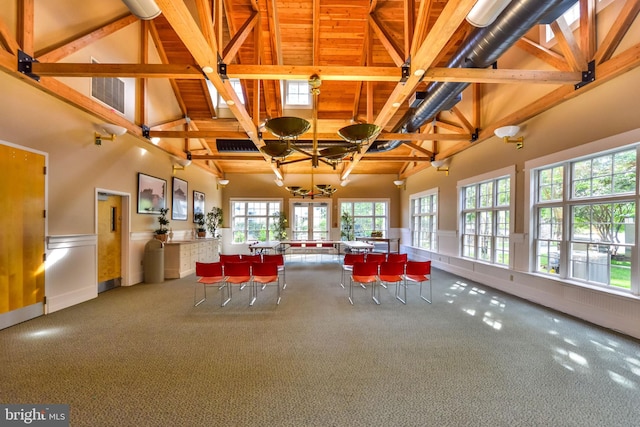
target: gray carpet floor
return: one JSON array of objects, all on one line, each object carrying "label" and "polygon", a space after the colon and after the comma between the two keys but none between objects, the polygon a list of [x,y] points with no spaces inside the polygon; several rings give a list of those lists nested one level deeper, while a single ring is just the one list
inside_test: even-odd
[{"label": "gray carpet floor", "polygon": [[349,304],[347,291],[339,286],[340,268],[338,263],[289,262],[281,305],[275,306],[275,287],[262,290],[254,307],[248,307],[249,290],[235,291],[228,306],[220,308],[220,296],[215,289],[199,307],[193,307],[194,277],[116,289],[100,294],[98,298],[0,331],[0,403],[70,404],[72,426],[588,426],[640,426],[640,344],[636,341],[437,270],[433,274],[433,305],[419,299],[416,286],[409,289],[409,301],[405,306],[394,298],[394,289],[382,289],[380,306],[371,301],[369,290],[355,289],[355,305]]}]

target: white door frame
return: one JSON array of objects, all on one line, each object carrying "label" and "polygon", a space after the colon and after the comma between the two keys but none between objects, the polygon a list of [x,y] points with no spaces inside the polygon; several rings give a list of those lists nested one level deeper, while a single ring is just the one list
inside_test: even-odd
[{"label": "white door frame", "polygon": [[[122,286],[130,286],[130,245],[131,209],[131,194],[124,192],[102,188],[95,188],[95,203],[94,210],[95,216],[94,220],[96,237],[98,233],[98,201],[99,193],[105,193],[111,195],[122,197],[122,212],[121,235],[121,266]],[[98,252],[98,245],[96,245],[96,270],[97,272]],[[96,277],[96,290],[98,285]]]}]

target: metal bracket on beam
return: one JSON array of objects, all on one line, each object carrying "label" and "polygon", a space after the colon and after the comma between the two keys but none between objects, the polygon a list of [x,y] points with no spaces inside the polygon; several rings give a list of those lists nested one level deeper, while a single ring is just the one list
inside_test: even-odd
[{"label": "metal bracket on beam", "polygon": [[400,81],[401,83],[405,83],[408,79],[410,74],[410,67],[409,63],[406,63],[401,66],[401,77]]},{"label": "metal bracket on beam", "polygon": [[141,126],[142,132],[142,136],[145,138],[150,139],[150,129],[148,126],[144,125]]},{"label": "metal bracket on beam", "polygon": [[588,67],[587,71],[582,71],[582,81],[575,84],[574,88],[576,90],[596,80],[595,68],[596,68],[595,64],[595,60],[593,60],[588,63]]},{"label": "metal bracket on beam", "polygon": [[472,143],[477,141],[479,136],[479,128],[475,128],[474,132],[472,133],[471,134],[471,138],[470,142],[472,142]]},{"label": "metal bracket on beam", "polygon": [[18,61],[17,68],[20,73],[24,74],[29,77],[36,81],[40,82],[40,76],[33,74],[32,69],[32,62],[39,62],[29,55],[22,51],[18,49]]},{"label": "metal bracket on beam", "polygon": [[225,80],[228,79],[227,72],[227,64],[226,64],[223,62],[219,62],[218,65],[218,73],[221,79]]}]

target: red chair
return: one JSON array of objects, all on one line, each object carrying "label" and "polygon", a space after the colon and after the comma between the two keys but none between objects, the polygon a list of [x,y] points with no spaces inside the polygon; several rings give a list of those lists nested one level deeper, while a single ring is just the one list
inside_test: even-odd
[{"label": "red chair", "polygon": [[261,284],[263,289],[270,283],[275,283],[277,290],[277,300],[276,304],[279,304],[281,299],[280,292],[280,287],[278,273],[278,265],[273,262],[264,262],[260,263],[254,263],[252,266],[252,287],[257,290],[257,283]]},{"label": "red chair", "polygon": [[[384,253],[370,253],[372,252],[365,254],[365,262],[375,264],[378,268],[379,269],[380,264],[386,261],[386,254]],[[387,288],[386,284],[383,283],[380,285],[386,289]]]},{"label": "red chair", "polygon": [[[406,286],[408,282],[419,283],[420,287],[420,297],[429,303],[432,303],[432,299],[431,272],[431,261],[408,261],[405,268],[405,273],[404,277]],[[423,282],[429,282],[429,299],[422,295]]]},{"label": "red chair", "polygon": [[388,254],[387,255],[387,261],[390,262],[400,262],[404,264],[408,261],[408,255],[405,253],[400,254],[398,253],[390,253]]},{"label": "red chair", "polygon": [[376,297],[376,291],[378,280],[378,265],[374,263],[360,262],[354,262],[353,267],[352,274],[350,279],[349,300],[353,306],[353,287],[354,283],[358,283],[362,286],[371,285],[372,291],[372,298],[376,304],[380,304],[379,297],[379,289]]},{"label": "red chair", "polygon": [[[199,279],[194,287],[194,306],[197,306],[206,300],[206,292],[207,286],[217,285],[220,288],[224,286],[223,264],[219,262],[207,263],[196,262],[196,275]],[[203,285],[204,297],[197,301],[197,289],[200,283]]]},{"label": "red chair", "polygon": [[[390,284],[394,283],[396,287],[395,297],[406,305],[406,286],[404,286],[404,279],[405,265],[401,262],[389,262],[387,261],[380,264],[378,276],[381,285],[386,288],[385,284]],[[404,289],[404,299],[400,297],[399,289],[401,285]]]},{"label": "red chair", "polygon": [[241,257],[241,261],[246,262],[248,262],[252,264],[255,263],[261,263],[262,261],[262,255],[258,254],[254,254],[250,255],[246,254],[242,254]]},{"label": "red chair", "polygon": [[239,254],[220,254],[219,257],[219,261],[224,265],[225,263],[232,262],[237,262],[241,261],[241,258]]},{"label": "red chair", "polygon": [[364,254],[346,253],[343,259],[341,281],[340,285],[344,288],[345,275],[351,272],[353,268],[353,264],[356,262],[364,262]]},{"label": "red chair", "polygon": [[281,275],[283,283],[282,287],[283,291],[287,286],[286,281],[286,277],[285,260],[283,254],[263,254],[263,262],[275,262],[278,267],[279,278]]},{"label": "red chair", "polygon": [[241,290],[246,284],[250,284],[250,307],[255,302],[256,296],[256,291],[254,286],[252,286],[251,265],[249,262],[231,262],[224,264],[223,269],[225,277],[225,287],[227,290],[228,297],[222,304],[222,306],[226,305],[232,298],[232,285],[239,285]]},{"label": "red chair", "polygon": [[375,253],[371,252],[366,254],[365,258],[365,262],[369,262],[376,263],[379,265],[383,262],[387,261],[386,260],[387,255],[384,253]]}]

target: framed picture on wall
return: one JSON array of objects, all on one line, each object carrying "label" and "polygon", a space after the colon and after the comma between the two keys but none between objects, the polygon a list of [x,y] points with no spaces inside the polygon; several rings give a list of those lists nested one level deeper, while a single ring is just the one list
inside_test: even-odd
[{"label": "framed picture on wall", "polygon": [[137,213],[142,214],[160,214],[160,209],[166,208],[166,204],[167,184],[166,180],[147,175],[142,173],[138,173],[138,198]]},{"label": "framed picture on wall", "polygon": [[188,202],[188,183],[185,181],[175,177],[173,177],[172,184],[172,212],[171,214],[172,220],[187,220]]},{"label": "framed picture on wall", "polygon": [[[197,213],[201,213],[206,215],[205,210],[205,194],[201,192],[193,190],[193,213],[194,217]],[[195,219],[194,220],[196,223]]]}]

